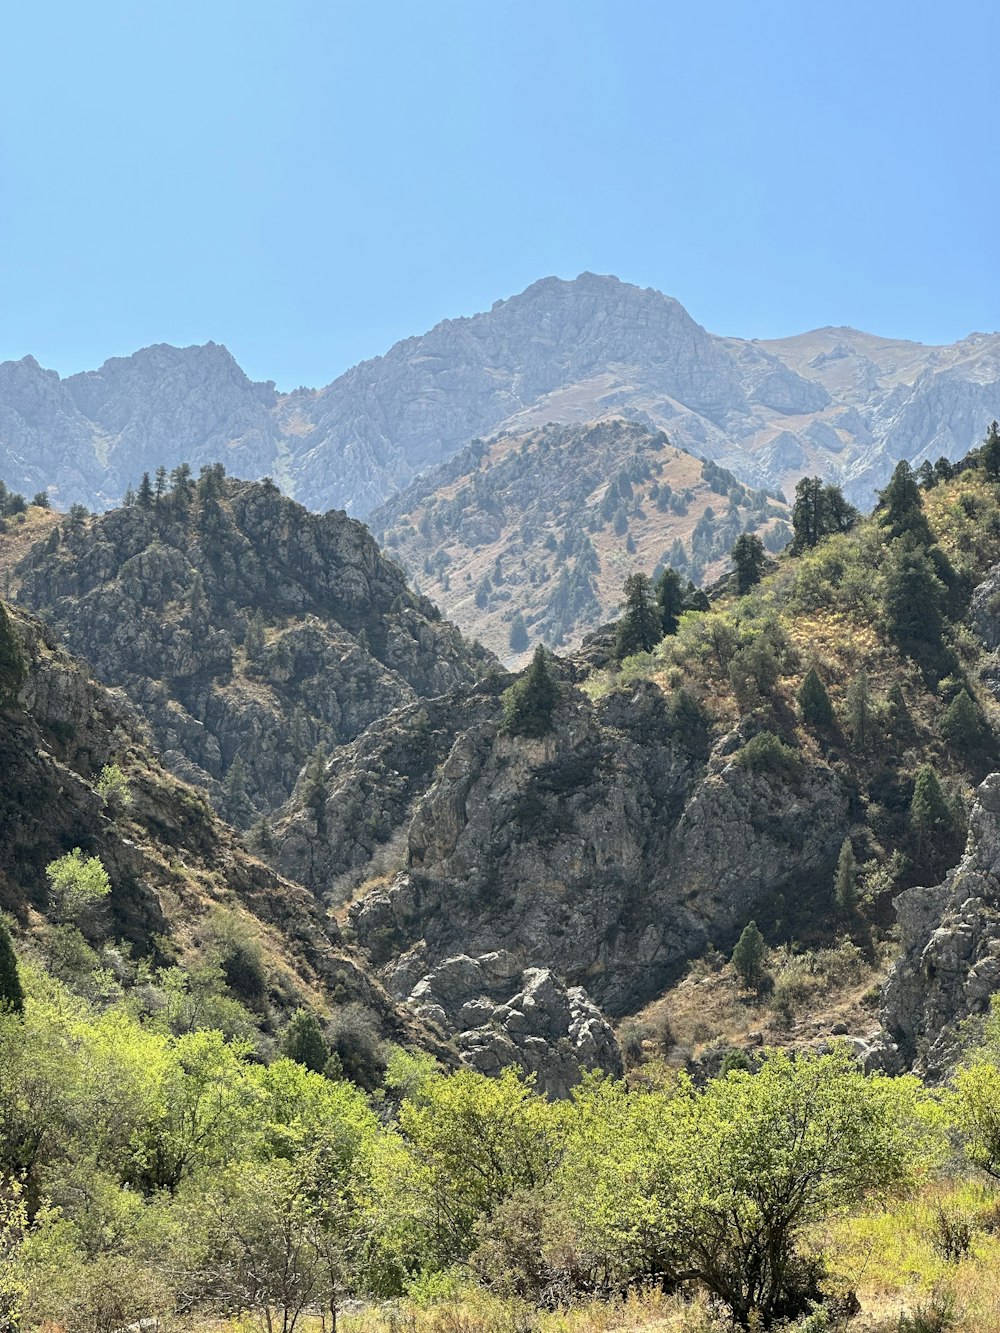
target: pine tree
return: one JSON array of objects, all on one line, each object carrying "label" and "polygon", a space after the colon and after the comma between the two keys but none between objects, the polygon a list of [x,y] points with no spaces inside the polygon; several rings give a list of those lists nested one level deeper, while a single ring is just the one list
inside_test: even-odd
[{"label": "pine tree", "polygon": [[952,829],[951,813],[943,794],[937,774],[933,766],[929,763],[923,765],[918,771],[909,811],[909,823],[914,842],[915,854],[918,865],[925,865],[936,860],[935,852],[940,850],[941,844],[949,842]]},{"label": "pine tree", "polygon": [[0,707],[10,707],[14,705],[27,677],[27,665],[14,626],[5,606],[0,602]]},{"label": "pine tree", "polygon": [[743,533],[736,541],[731,552],[731,558],[736,569],[738,594],[743,595],[761,581],[766,558],[763,545],[757,534]]},{"label": "pine tree", "polygon": [[302,796],[303,803],[313,810],[318,821],[325,810],[326,797],[326,766],[327,758],[324,746],[320,743],[315,748],[306,767]]},{"label": "pine tree", "polygon": [[266,816],[261,816],[254,825],[249,836],[249,841],[253,847],[263,852],[273,849],[273,837],[270,823]]},{"label": "pine tree", "polygon": [[0,919],[0,1010],[19,1014],[23,1012],[24,1004],[24,995],[19,975],[17,960],[10,934],[5,922]]},{"label": "pine tree", "polygon": [[897,535],[910,531],[914,532],[922,542],[930,541],[930,533],[923,511],[920,489],[915,474],[905,458],[898,463],[887,486],[879,494],[878,508],[885,524]]},{"label": "pine tree", "polygon": [[857,871],[853,848],[850,838],[845,838],[840,851],[834,882],[834,900],[837,908],[844,916],[853,913],[857,902]]},{"label": "pine tree", "polygon": [[238,752],[233,759],[227,771],[224,786],[227,802],[231,806],[242,804],[247,798],[247,779],[245,765],[240,754]]},{"label": "pine tree", "polygon": [[286,1057],[297,1062],[313,1072],[322,1073],[329,1057],[329,1051],[323,1036],[322,1029],[314,1013],[308,1009],[299,1008],[294,1013],[282,1037],[281,1044],[281,1053]]},{"label": "pine tree", "polygon": [[821,477],[802,477],[796,486],[792,517],[793,530],[792,553],[797,554],[816,545],[822,534],[823,484]]},{"label": "pine tree", "polygon": [[860,751],[866,750],[873,736],[874,724],[874,711],[866,673],[863,668],[854,676],[849,685],[846,698],[847,712],[847,725],[855,748]]},{"label": "pine tree", "polygon": [[515,616],[511,626],[509,637],[509,645],[512,651],[519,654],[525,652],[529,645],[527,630],[522,613],[518,611]]},{"label": "pine tree", "polygon": [[197,491],[200,500],[204,502],[217,499],[222,491],[222,480],[216,465],[203,465],[200,470]]},{"label": "pine tree", "polygon": [[662,639],[661,620],[658,608],[653,602],[650,578],[645,573],[634,573],[627,578],[624,585],[625,603],[622,617],[619,623],[616,635],[615,653],[618,661],[637,653],[650,651]]},{"label": "pine tree", "polygon": [[149,473],[143,472],[137,496],[138,506],[147,510],[151,508],[154,500],[154,495]]},{"label": "pine tree", "polygon": [[797,697],[804,721],[810,725],[820,727],[829,726],[833,721],[833,709],[825,687],[814,666],[810,666],[797,693]]},{"label": "pine tree", "polygon": [[168,481],[168,475],[166,467],[161,465],[156,469],[155,478],[155,499],[158,504],[161,501],[166,492]]},{"label": "pine tree", "polygon": [[904,644],[921,642],[940,643],[943,626],[942,608],[944,599],[944,588],[926,551],[910,537],[893,542],[884,569],[883,599],[888,629],[893,636]]},{"label": "pine tree", "polygon": [[967,690],[963,688],[957,694],[943,714],[940,725],[941,736],[957,749],[972,748],[979,744],[983,737],[983,729],[981,717],[977,707]]},{"label": "pine tree", "polygon": [[735,972],[746,987],[758,987],[763,978],[763,963],[765,951],[765,940],[755,922],[751,920],[744,929],[731,955],[731,963]]},{"label": "pine tree", "polygon": [[655,597],[660,610],[661,629],[664,636],[672,636],[678,631],[679,619],[684,609],[685,594],[681,578],[675,569],[668,565],[664,568],[655,585]]},{"label": "pine tree", "polygon": [[995,419],[991,424],[980,450],[980,458],[985,471],[989,477],[995,480],[1000,478],[1000,424]]},{"label": "pine tree", "polygon": [[896,739],[908,737],[913,731],[912,717],[901,686],[898,681],[894,681],[886,697],[886,711],[890,734]]},{"label": "pine tree", "polygon": [[559,687],[551,674],[545,649],[539,643],[529,666],[503,694],[503,730],[509,734],[538,738],[551,731],[553,714],[560,697]]}]

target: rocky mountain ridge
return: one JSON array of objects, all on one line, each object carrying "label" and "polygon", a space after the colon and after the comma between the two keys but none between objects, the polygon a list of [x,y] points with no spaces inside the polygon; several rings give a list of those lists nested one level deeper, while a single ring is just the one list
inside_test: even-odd
[{"label": "rocky mountain ridge", "polygon": [[454,955],[509,954],[521,967],[548,967],[570,985],[583,985],[606,1012],[619,1017],[653,997],[709,942],[727,943],[751,915],[779,915],[784,897],[806,899],[831,871],[847,825],[847,795],[833,772],[821,764],[791,783],[751,772],[732,760],[740,738],[728,733],[708,752],[707,733],[696,709],[648,684],[592,702],[566,680],[556,728],[541,741],[507,736],[501,724],[503,678],[494,678],[464,695],[402,710],[335,754],[326,768],[323,800],[307,802],[298,792],[273,829],[272,863],[307,883],[320,897],[336,902],[345,881],[357,897],[348,914],[350,928],[395,995],[408,996],[420,979]]},{"label": "rocky mountain ridge", "polygon": [[667,431],[673,443],[718,461],[750,485],[788,488],[800,475],[817,472],[844,485],[850,498],[866,504],[898,458],[958,457],[976,442],[984,421],[1000,415],[1000,335],[975,334],[949,347],[928,347],[844,329],[824,329],[782,340],[748,341],[709,334],[672,297],[587,272],[571,282],[548,277],[479,315],[444,321],[425,334],[398,342],[385,355],[357,365],[323,388],[279,393],[273,384],[249,381],[226,349],[213,343],[181,349],[160,344],[62,380],[29,357],[0,365],[0,477],[25,494],[50,486],[57,505],[114,506],[144,472],[186,461],[198,466],[220,460],[243,476],[271,475],[310,508],[344,507],[362,518],[414,477],[450,457],[477,436],[618,414]]},{"label": "rocky mountain ridge", "polygon": [[[304,1006],[324,1014],[361,1011],[383,1038],[432,1053],[448,1067],[460,1063],[494,1074],[512,1064],[536,1075],[539,1087],[552,1097],[566,1096],[585,1068],[620,1074],[621,1058],[612,1030],[582,989],[568,989],[545,968],[526,973],[502,959],[465,960],[463,1003],[454,1007],[456,962],[428,977],[410,1005],[391,998],[315,896],[252,856],[197,791],[164,771],[143,734],[143,722],[122,693],[98,685],[37,620],[0,603],[3,635],[12,634],[26,671],[18,696],[0,709],[0,758],[6,778],[0,790],[0,906],[20,924],[22,947],[39,953],[65,979],[83,983],[89,946],[81,934],[69,953],[67,927],[54,911],[44,868],[74,848],[100,860],[111,882],[107,921],[87,927],[100,959],[124,975],[139,967],[183,965],[203,991],[211,977],[219,924],[252,961],[222,967],[216,984],[245,1002],[270,1047],[293,1009]],[[161,1004],[153,970],[133,1003]],[[101,780],[113,764],[119,783],[110,795]]]},{"label": "rocky mountain ridge", "polygon": [[490,664],[489,654],[466,643],[430,602],[411,593],[398,566],[383,558],[365,527],[337,512],[314,516],[281,494],[273,484],[235,482],[209,470],[198,483],[182,481],[163,494],[98,517],[70,516],[17,567],[19,601],[40,613],[106,684],[122,687],[146,718],[165,761],[177,774],[204,787],[230,819],[245,825],[286,801],[310,755],[351,740],[377,719],[403,704],[474,681]]}]

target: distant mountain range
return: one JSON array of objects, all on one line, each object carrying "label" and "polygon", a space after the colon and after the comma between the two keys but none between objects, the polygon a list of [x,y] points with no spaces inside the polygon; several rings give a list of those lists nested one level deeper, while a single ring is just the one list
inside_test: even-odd
[{"label": "distant mountain range", "polygon": [[483,314],[444,322],[347,371],[325,388],[279,393],[273,383],[251,382],[225,348],[214,343],[180,349],[160,344],[64,379],[29,358],[0,364],[0,478],[27,494],[48,487],[56,504],[106,508],[158,464],[222,462],[240,477],[269,476],[311,509],[343,508],[363,518],[420,474],[450,458],[478,436],[616,416],[666,431],[672,443],[719,462],[750,485],[788,488],[806,471],[838,480],[855,501],[867,503],[897,460],[962,456],[1000,412],[1000,334],[976,334],[945,348],[892,340],[846,328],[826,328],[781,340],[747,341],[708,334],[675,299],[607,277],[586,273],[571,281],[547,277]]}]

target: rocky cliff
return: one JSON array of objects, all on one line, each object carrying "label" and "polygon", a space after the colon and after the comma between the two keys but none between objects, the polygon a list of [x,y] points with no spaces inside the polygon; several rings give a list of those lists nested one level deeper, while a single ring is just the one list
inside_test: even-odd
[{"label": "rocky cliff", "polygon": [[707,942],[728,943],[751,916],[779,918],[798,894],[805,902],[830,873],[846,827],[846,795],[832,771],[819,763],[790,780],[751,772],[733,759],[740,737],[727,734],[708,755],[706,732],[695,710],[646,683],[593,702],[567,685],[553,733],[539,741],[505,735],[500,725],[500,680],[478,687],[454,704],[436,701],[385,720],[331,759],[321,802],[294,799],[274,830],[273,862],[287,872],[300,875],[320,896],[339,896],[346,878],[359,897],[348,914],[352,929],[395,993],[408,997],[421,977],[457,953],[475,957],[503,950],[522,967],[547,967],[571,985],[583,985],[605,1010],[618,1016],[653,996]]},{"label": "rocky cliff", "polygon": [[[39,621],[11,608],[10,622],[27,675],[16,701],[0,711],[0,760],[6,778],[0,789],[0,907],[18,922],[21,948],[47,959],[65,977],[70,966],[75,984],[104,984],[82,979],[80,958],[89,948],[82,935],[67,959],[65,926],[53,910],[44,867],[73,848],[100,859],[112,883],[106,919],[88,925],[88,941],[102,951],[91,960],[130,973],[134,963],[148,971],[133,984],[132,1002],[140,1006],[162,1004],[161,968],[179,964],[203,991],[210,982],[246,1004],[269,1050],[293,1008],[306,1005],[324,1015],[362,1011],[383,1038],[428,1050],[449,1066],[460,1061],[491,1074],[512,1063],[536,1076],[537,1085],[552,1097],[566,1096],[585,1067],[620,1074],[622,1061],[612,1030],[583,990],[567,987],[548,971],[526,971],[499,957],[455,961],[421,978],[411,994],[390,996],[363,957],[345,942],[335,922],[309,891],[255,859],[210,809],[202,794],[165,771],[149,747],[140,718],[123,694],[94,683],[80,663],[69,657]],[[219,914],[261,960],[261,991],[247,998],[245,974],[222,971],[213,982]],[[110,793],[101,784],[108,765],[117,765],[123,784]]]},{"label": "rocky cliff", "polygon": [[1000,337],[978,334],[949,347],[927,347],[838,328],[767,342],[717,337],[703,330],[676,300],[657,292],[586,272],[571,282],[547,277],[481,315],[446,321],[349,370],[324,388],[279,394],[272,383],[250,382],[224,347],[152,347],[63,380],[30,358],[0,365],[0,477],[27,495],[49,485],[63,507],[76,500],[98,508],[116,503],[145,470],[186,460],[197,466],[220,459],[243,476],[270,474],[311,508],[344,507],[362,517],[422,472],[452,456],[476,436],[618,414],[667,430],[673,443],[717,460],[753,485],[787,487],[806,471],[844,482],[854,500],[868,501],[897,458],[958,457],[980,438],[983,423],[1000,414]]},{"label": "rocky cliff", "polygon": [[320,745],[331,750],[397,707],[475,680],[488,663],[488,655],[468,645],[427,600],[411,593],[399,568],[382,557],[367,530],[341,513],[312,515],[268,485],[230,481],[209,470],[198,483],[180,483],[159,498],[88,519],[72,517],[33,550],[18,569],[20,601],[41,613],[105,683],[123,687],[147,719],[166,763],[178,774],[205,787],[230,818],[244,824],[288,798],[306,760]]},{"label": "rocky cliff", "polygon": [[962,1021],[987,1014],[993,995],[1000,991],[1000,774],[994,773],[980,785],[970,818],[968,845],[960,863],[939,886],[910,888],[895,900],[903,952],[886,980],[879,1017],[885,1034],[873,1059],[896,1072],[908,1067],[936,1079],[947,1073],[962,1050]]}]

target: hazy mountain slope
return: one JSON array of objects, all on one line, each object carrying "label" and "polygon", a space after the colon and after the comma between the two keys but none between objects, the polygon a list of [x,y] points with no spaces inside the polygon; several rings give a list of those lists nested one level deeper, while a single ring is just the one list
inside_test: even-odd
[{"label": "hazy mountain slope", "polygon": [[123,686],[145,715],[167,764],[182,776],[206,787],[230,818],[243,824],[287,799],[304,763],[319,743],[329,748],[354,737],[369,724],[400,705],[472,681],[487,663],[430,604],[410,591],[399,568],[381,556],[367,529],[340,513],[311,514],[267,484],[221,480],[214,472],[196,486],[176,487],[144,508],[140,503],[93,518],[64,520],[61,530],[35,546],[18,569],[20,601],[40,612],[106,683]]},{"label": "hazy mountain slope", "polygon": [[251,382],[223,346],[152,347],[63,380],[30,357],[0,365],[0,477],[25,494],[51,485],[60,504],[113,505],[144,471],[186,460],[198,465],[220,459],[241,475],[273,475],[310,508],[344,507],[362,517],[425,470],[449,458],[473,438],[506,429],[527,430],[550,421],[585,422],[614,412],[667,430],[672,442],[718,460],[753,485],[788,487],[806,471],[842,480],[853,498],[867,502],[895,459],[962,454],[978,440],[982,421],[1000,415],[1000,335],[974,335],[951,347],[924,347],[845,329],[823,329],[783,340],[748,341],[709,334],[672,297],[587,272],[571,282],[548,277],[479,315],[446,321],[347,371],[326,387],[278,394],[273,384]]},{"label": "hazy mountain slope", "polygon": [[[476,443],[416,481],[370,517],[371,526],[388,551],[403,562],[415,587],[428,593],[452,620],[503,658],[517,662],[539,638],[554,647],[578,643],[585,632],[617,615],[625,576],[667,562],[698,580],[720,574],[737,534],[754,529],[775,550],[790,536],[787,506],[740,484],[732,475],[668,444],[665,436],[616,417],[583,426],[548,427]],[[511,641],[517,616],[523,617],[528,639]]]},{"label": "hazy mountain slope", "polygon": [[187,461],[197,466],[221,459],[243,475],[260,476],[277,471],[282,442],[272,414],[277,398],[273,384],[251,383],[224,347],[212,343],[181,349],[162,344],[146,348],[128,357],[109,359],[100,369],[60,379],[55,372],[42,369],[32,357],[0,364],[0,474],[13,489],[29,494],[51,485],[60,508],[78,500],[97,509],[118,503],[130,483],[137,482],[142,472]]}]

